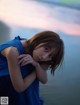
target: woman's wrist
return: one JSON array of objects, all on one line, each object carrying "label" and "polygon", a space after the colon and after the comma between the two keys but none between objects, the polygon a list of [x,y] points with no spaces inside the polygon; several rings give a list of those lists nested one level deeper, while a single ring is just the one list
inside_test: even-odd
[{"label": "woman's wrist", "polygon": [[34,64],[35,68],[38,68],[40,66],[38,62],[34,62],[36,63]]}]

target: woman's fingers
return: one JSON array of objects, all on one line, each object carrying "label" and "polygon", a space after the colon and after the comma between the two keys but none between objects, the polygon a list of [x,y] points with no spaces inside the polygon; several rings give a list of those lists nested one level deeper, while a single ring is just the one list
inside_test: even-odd
[{"label": "woman's fingers", "polygon": [[31,58],[31,55],[27,54],[23,54],[19,56],[18,55],[17,59],[21,59],[25,57],[26,57],[29,58],[27,57]]},{"label": "woman's fingers", "polygon": [[16,58],[19,59],[20,59],[27,56],[27,54],[23,54],[21,55],[20,55]]},{"label": "woman's fingers", "polygon": [[27,54],[23,54],[19,56],[18,59],[18,64],[20,64],[22,66],[26,65],[31,63],[34,67],[36,63],[34,60],[31,55]]},{"label": "woman's fingers", "polygon": [[24,58],[23,58],[19,60],[18,59],[18,64],[21,64],[24,60]]},{"label": "woman's fingers", "polygon": [[22,54],[24,55],[20,55],[18,58],[18,64],[21,64],[21,66],[31,63],[33,61],[32,57],[28,54]]},{"label": "woman's fingers", "polygon": [[26,61],[28,62],[22,62],[21,65],[22,66],[26,65],[31,63],[31,61]]}]

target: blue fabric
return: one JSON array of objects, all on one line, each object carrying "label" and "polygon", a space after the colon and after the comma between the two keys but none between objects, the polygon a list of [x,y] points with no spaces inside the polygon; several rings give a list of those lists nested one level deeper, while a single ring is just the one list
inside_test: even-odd
[{"label": "blue fabric", "polygon": [[[9,98],[9,105],[43,105],[43,100],[39,98],[39,80],[36,78],[34,82],[29,86],[29,88],[24,91],[25,92],[19,93],[15,91],[11,82],[9,73],[7,61],[5,57],[0,53],[0,96],[8,96]],[[23,39],[18,36],[19,37],[14,37],[16,38],[12,40],[4,43],[0,45],[0,52],[4,49],[8,47],[13,46],[17,48],[19,52],[19,54],[23,54],[24,53],[24,49],[20,41],[21,40],[25,40]],[[21,67],[21,71],[23,78],[30,74],[34,69],[34,68],[33,66],[29,64],[29,65]]]}]

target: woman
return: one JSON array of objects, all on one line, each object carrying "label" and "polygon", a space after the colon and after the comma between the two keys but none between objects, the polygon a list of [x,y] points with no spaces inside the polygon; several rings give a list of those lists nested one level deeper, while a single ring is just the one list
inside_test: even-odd
[{"label": "woman", "polygon": [[39,81],[43,83],[46,83],[48,79],[47,78],[47,72],[48,68],[50,68],[52,75],[56,69],[61,63],[63,59],[64,51],[64,44],[62,40],[63,39],[60,39],[59,35],[54,32],[50,31],[44,31],[38,33],[28,40],[20,38],[19,36],[12,40],[8,42],[4,43],[0,45],[0,96],[8,96],[10,105],[43,105],[43,101],[39,98]]}]

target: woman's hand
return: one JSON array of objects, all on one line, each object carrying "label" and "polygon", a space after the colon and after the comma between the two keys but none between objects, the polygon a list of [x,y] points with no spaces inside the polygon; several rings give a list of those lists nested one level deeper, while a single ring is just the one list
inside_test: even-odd
[{"label": "woman's hand", "polygon": [[38,62],[37,62],[33,59],[31,55],[27,54],[23,54],[19,56],[18,59],[18,64],[20,64],[22,66],[29,64],[31,64],[36,67],[38,64]]},{"label": "woman's hand", "polygon": [[48,68],[41,67],[41,65],[33,59],[31,55],[27,54],[23,54],[19,56],[18,57],[18,64],[20,64],[22,66],[29,64],[33,64],[31,65],[35,66],[36,70],[36,75],[39,80],[43,83],[46,83],[47,81],[47,73],[45,69],[46,69]]}]

